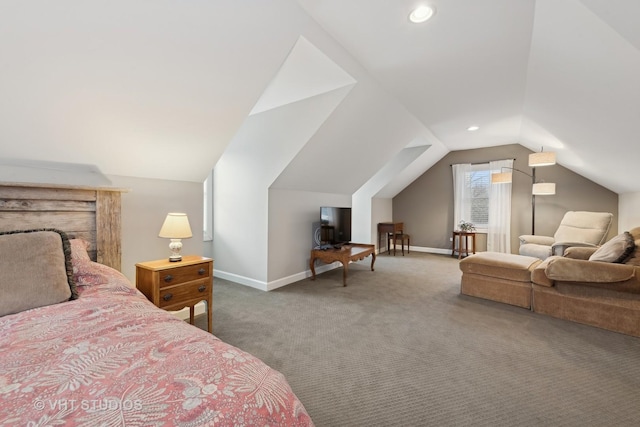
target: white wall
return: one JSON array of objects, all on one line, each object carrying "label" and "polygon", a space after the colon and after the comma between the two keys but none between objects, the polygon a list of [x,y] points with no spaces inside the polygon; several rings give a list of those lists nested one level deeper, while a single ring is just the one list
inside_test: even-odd
[{"label": "white wall", "polygon": [[263,288],[268,281],[268,217],[269,187],[348,92],[348,88],[344,88],[253,115],[249,116],[214,168],[213,192],[214,198],[214,228],[213,251],[217,266],[217,275],[252,286]]},{"label": "white wall", "polygon": [[633,228],[640,226],[640,192],[634,193],[624,193],[619,195],[618,219],[619,217],[618,226],[618,231],[620,232],[627,231]]},{"label": "white wall", "polygon": [[372,216],[371,195],[369,192],[357,191],[352,197],[352,242],[370,244],[375,243],[375,238],[372,234]]},{"label": "white wall", "polygon": [[183,239],[183,254],[203,255],[202,225],[203,221],[203,196],[201,183],[140,178],[110,175],[108,177],[115,187],[126,188],[131,190],[122,194],[122,272],[135,285],[135,263],[165,258],[171,254],[168,239],[159,238],[158,233],[168,212],[185,212],[188,216],[193,235],[191,239]]},{"label": "white wall", "polygon": [[269,281],[266,288],[270,290],[304,278],[309,276],[309,267],[310,251],[313,247],[312,230],[312,223],[320,221],[320,206],[328,206],[351,207],[351,199],[350,195],[306,192],[271,189],[269,193],[269,230],[268,235],[269,269],[268,273]]},{"label": "white wall", "polygon": [[[393,221],[393,200],[389,198],[373,198],[371,202],[372,210],[372,216],[371,214],[372,222],[371,226],[372,230],[372,235],[375,236],[376,244],[378,246],[377,224],[381,222],[389,222]],[[377,250],[380,250],[379,246]]]},{"label": "white wall", "polygon": [[360,243],[377,243],[377,223],[382,221],[374,221],[372,207],[372,198],[377,194],[391,182],[427,150],[431,146],[425,145],[405,148],[389,159],[385,165],[360,188],[354,193],[353,197],[354,217],[355,215],[354,225],[353,240]]},{"label": "white wall", "polygon": [[259,283],[266,281],[267,252],[267,189],[261,186],[262,182],[252,162],[231,156],[226,152],[214,169],[214,209],[213,258],[217,261],[214,275],[256,287],[260,287]]},{"label": "white wall", "polygon": [[77,164],[60,162],[42,161],[27,159],[4,159],[0,158],[0,181],[5,182],[42,184],[43,183],[58,185],[79,185],[91,187],[109,186],[112,185],[111,181],[101,172],[97,166],[88,164]]},{"label": "white wall", "polygon": [[[341,206],[352,206],[351,196],[370,180],[384,163],[392,163],[380,177],[358,198],[354,213],[357,222],[353,241],[372,242],[376,234],[372,235],[370,199],[404,167],[426,150],[426,146],[403,150],[418,136],[426,133],[424,126],[393,98],[339,45],[317,25],[307,25],[302,33],[306,40],[303,44],[309,51],[313,45],[321,50],[322,56],[347,72],[358,83],[343,86],[306,98],[268,110],[258,109],[245,120],[214,167],[214,230],[212,255],[216,262],[215,275],[261,289],[272,288],[306,275],[310,245],[300,240],[299,234],[306,226],[311,209],[318,210],[321,205],[335,205],[314,194],[338,195]],[[271,95],[275,87],[290,87],[281,78],[283,70],[291,70],[288,57],[264,93]]]}]

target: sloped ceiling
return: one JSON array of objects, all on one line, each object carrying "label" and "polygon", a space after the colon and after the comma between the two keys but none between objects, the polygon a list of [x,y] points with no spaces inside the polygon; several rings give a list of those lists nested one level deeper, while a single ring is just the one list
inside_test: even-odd
[{"label": "sloped ceiling", "polygon": [[96,164],[106,174],[194,181],[203,181],[261,95],[310,20],[291,1],[139,1],[27,0],[18,2],[3,1],[0,16],[0,127],[3,144],[2,157],[25,158]]},{"label": "sloped ceiling", "polygon": [[253,108],[250,114],[256,114],[328,92],[348,85],[352,85],[357,82],[348,74],[308,41],[304,37],[300,37],[276,75]]},{"label": "sloped ceiling", "polygon": [[[419,2],[374,0],[326,1],[299,0],[305,9],[331,34],[416,117],[423,123],[448,150],[469,149],[517,142],[534,151],[557,150],[559,163],[618,193],[640,191],[640,169],[636,168],[633,160],[640,152],[635,124],[640,116],[640,26],[636,24],[640,13],[640,2],[620,0],[537,0],[525,1],[495,0],[478,2],[471,0],[429,0],[424,2],[436,7],[436,15],[425,24],[412,25],[407,22],[408,11]],[[465,130],[471,125],[481,126],[478,131],[471,133]]]},{"label": "sloped ceiling", "polygon": [[532,149],[536,143],[557,151],[559,160],[563,165],[618,193],[639,191],[640,170],[633,165],[633,158],[640,156],[640,147],[636,122],[640,117],[640,51],[638,41],[640,34],[640,2],[628,1],[597,1],[569,2],[537,1],[524,111],[525,120],[521,133],[522,144]]},{"label": "sloped ceiling", "polygon": [[[141,1],[26,0],[3,1],[0,16],[0,157],[91,164],[108,174],[194,181],[203,180],[251,114],[283,104],[296,105],[296,98],[266,102],[274,80],[301,35],[358,82],[291,160],[274,182],[277,187],[332,192],[355,192],[402,150],[416,142],[431,146],[379,193],[390,198],[449,151],[515,143],[537,150],[557,150],[559,163],[619,193],[640,191],[640,171],[635,162],[640,153],[635,123],[640,117],[640,2],[629,0],[425,0],[436,7],[436,15],[424,25],[409,24],[407,17],[416,0],[297,0]],[[343,187],[318,178],[318,173],[343,174]],[[340,152],[342,156],[324,164],[318,161],[325,152]],[[466,130],[469,125],[481,126],[475,133]]]}]

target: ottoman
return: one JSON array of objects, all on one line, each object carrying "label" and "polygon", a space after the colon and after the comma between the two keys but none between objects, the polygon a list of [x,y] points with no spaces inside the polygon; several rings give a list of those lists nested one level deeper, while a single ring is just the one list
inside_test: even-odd
[{"label": "ottoman", "polygon": [[542,262],[539,258],[512,254],[492,252],[482,252],[467,257],[460,262],[459,266],[462,272],[461,289],[461,294],[472,296],[509,304],[530,309],[532,292],[531,273],[536,266]]}]

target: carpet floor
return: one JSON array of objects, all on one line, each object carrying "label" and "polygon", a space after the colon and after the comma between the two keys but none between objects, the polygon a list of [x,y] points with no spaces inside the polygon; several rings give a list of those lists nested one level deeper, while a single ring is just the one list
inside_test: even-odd
[{"label": "carpet floor", "polygon": [[[214,279],[214,335],[254,355],[284,374],[317,426],[640,426],[640,339],[537,314],[525,309],[460,295],[460,273],[457,260],[448,256],[412,252],[405,256],[378,255],[374,272],[370,272],[370,258],[350,265],[347,288],[342,286],[342,268],[319,274],[315,281],[307,279],[270,292],[264,292],[220,279]],[[204,315],[196,323],[206,330]]]}]

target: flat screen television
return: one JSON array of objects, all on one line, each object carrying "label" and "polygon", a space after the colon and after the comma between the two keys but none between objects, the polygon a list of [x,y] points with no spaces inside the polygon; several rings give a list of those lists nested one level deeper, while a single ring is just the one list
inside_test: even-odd
[{"label": "flat screen television", "polygon": [[321,245],[338,245],[350,242],[351,240],[351,207],[320,207],[320,241]]}]

